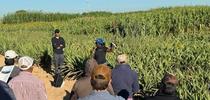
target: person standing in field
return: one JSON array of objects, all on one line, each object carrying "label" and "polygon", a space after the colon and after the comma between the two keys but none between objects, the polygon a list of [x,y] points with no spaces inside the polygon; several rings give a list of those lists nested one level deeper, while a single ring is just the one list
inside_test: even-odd
[{"label": "person standing in field", "polygon": [[114,48],[115,47],[117,46],[113,43],[110,44],[110,47],[106,47],[105,44],[105,43],[104,39],[100,38],[97,38],[95,42],[96,46],[94,49],[94,53],[93,57],[97,62],[99,64],[107,64],[106,55],[107,52],[112,52]]},{"label": "person standing in field", "polygon": [[61,75],[61,69],[63,65],[64,61],[64,53],[65,43],[64,39],[60,36],[60,30],[58,29],[56,29],[54,33],[55,33],[53,38],[51,39],[53,50],[54,55],[54,59],[55,63],[54,61],[55,67],[55,73],[53,85],[56,87],[61,87],[63,83],[63,79]]},{"label": "person standing in field", "polygon": [[65,43],[64,39],[60,36],[60,30],[58,29],[56,29],[54,33],[55,33],[53,38],[51,40],[53,49],[54,57],[55,63],[54,61],[55,65],[55,72],[56,74],[62,65],[63,67],[64,59],[64,53]]},{"label": "person standing in field", "polygon": [[47,96],[46,89],[44,83],[44,82],[37,78],[38,77],[33,76],[32,71],[33,71],[34,59],[30,57],[26,56],[22,57],[18,60],[19,69],[20,68],[22,70],[19,75],[11,79],[8,84],[9,86],[13,91],[15,95],[16,99],[17,100],[47,100]]}]

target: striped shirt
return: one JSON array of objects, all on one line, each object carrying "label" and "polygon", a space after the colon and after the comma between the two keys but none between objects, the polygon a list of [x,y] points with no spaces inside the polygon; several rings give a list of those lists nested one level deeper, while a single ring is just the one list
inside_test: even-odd
[{"label": "striped shirt", "polygon": [[32,75],[32,73],[24,71],[21,71],[19,75],[15,77],[8,83],[9,85],[12,89],[15,95],[17,100],[47,100],[47,96],[45,87],[43,82],[36,77]]}]

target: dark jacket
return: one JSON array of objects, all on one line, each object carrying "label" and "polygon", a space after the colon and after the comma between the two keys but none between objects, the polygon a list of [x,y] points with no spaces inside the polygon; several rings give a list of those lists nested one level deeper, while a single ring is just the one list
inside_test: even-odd
[{"label": "dark jacket", "polygon": [[9,84],[4,83],[6,82],[0,81],[0,96],[1,100],[16,100],[15,96],[12,90],[8,85]]},{"label": "dark jacket", "polygon": [[[55,37],[54,36],[51,40],[53,49],[53,52],[57,54],[63,54],[64,53],[63,48],[65,48],[65,42],[63,38],[61,37],[58,38],[58,39]],[[62,45],[64,46],[59,46]]]},{"label": "dark jacket", "polygon": [[161,93],[159,94],[158,94],[155,96],[147,97],[143,100],[180,100],[180,98],[178,96],[174,95],[169,95]]},{"label": "dark jacket", "polygon": [[108,48],[103,46],[102,47],[98,47],[95,49],[94,58],[97,62],[98,64],[102,64],[106,63],[106,56],[107,50]]},{"label": "dark jacket", "polygon": [[120,94],[118,93],[126,94],[121,92],[123,92],[127,91],[129,95],[129,97],[132,97],[132,95],[134,92],[138,92],[139,88],[138,79],[137,73],[135,71],[131,70],[130,66],[127,64],[120,64],[116,66],[112,71],[112,84],[115,94]]}]

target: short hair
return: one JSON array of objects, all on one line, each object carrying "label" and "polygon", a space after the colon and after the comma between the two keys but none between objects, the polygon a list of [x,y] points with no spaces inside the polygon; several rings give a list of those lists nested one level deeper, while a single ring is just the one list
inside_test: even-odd
[{"label": "short hair", "polygon": [[175,93],[176,91],[176,85],[178,85],[178,81],[175,75],[167,73],[166,73],[163,78],[161,82],[162,86],[161,89],[163,93],[171,95]]},{"label": "short hair", "polygon": [[5,61],[5,65],[14,65],[15,63],[15,59],[8,59],[6,57],[4,63]]},{"label": "short hair", "polygon": [[96,66],[93,70],[92,74],[91,75],[91,84],[93,88],[93,89],[98,90],[105,90],[108,86],[109,83],[111,79],[111,69],[107,66],[103,64]]},{"label": "short hair", "polygon": [[95,66],[96,67],[98,65],[96,60],[93,58],[91,58],[87,60],[85,64],[85,74],[86,76],[90,76]]},{"label": "short hair", "polygon": [[116,60],[117,60],[118,63],[127,63],[128,61],[128,56],[125,54],[121,54],[119,55],[118,55]]},{"label": "short hair", "polygon": [[55,29],[54,33],[55,32],[56,33],[60,33],[60,30],[59,29]]}]

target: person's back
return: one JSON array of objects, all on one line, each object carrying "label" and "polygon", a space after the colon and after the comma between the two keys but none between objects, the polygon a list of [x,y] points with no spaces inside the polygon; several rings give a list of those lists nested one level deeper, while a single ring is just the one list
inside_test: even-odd
[{"label": "person's back", "polygon": [[115,94],[117,94],[122,90],[124,89],[128,91],[126,92],[129,92],[129,97],[132,97],[132,93],[135,92],[137,92],[139,88],[138,86],[134,86],[138,84],[137,81],[137,74],[133,71],[131,70],[129,65],[127,64],[120,64],[122,65],[117,65],[116,68],[113,69],[112,74],[112,84]]},{"label": "person's back", "polygon": [[[135,71],[131,70],[130,65],[126,64],[127,60],[126,62],[127,56],[125,55],[119,55],[117,59],[117,60],[119,64],[117,65],[116,66],[112,71],[112,84],[115,94],[119,95],[124,94],[127,92],[128,92],[128,97],[131,98],[132,98],[132,96],[134,92],[138,92],[139,88],[138,79],[137,73]],[[126,95],[125,97],[127,97]]]},{"label": "person's back", "polygon": [[15,95],[17,100],[47,100],[46,89],[45,91],[44,83],[36,77],[32,75],[33,65],[33,59],[32,59],[28,57],[23,57],[19,59],[19,62],[21,70],[22,70],[19,75],[15,77],[8,83],[9,85],[12,89]]},{"label": "person's back", "polygon": [[111,95],[108,91],[100,91],[102,92],[93,91],[90,95],[79,99],[80,100],[126,100],[124,99],[123,98],[119,96],[115,96]]},{"label": "person's back", "polygon": [[105,64],[106,62],[106,53],[108,48],[103,46],[102,47],[98,47],[96,48],[94,57],[98,64]]},{"label": "person's back", "polygon": [[80,79],[76,81],[76,82],[72,90],[73,90],[74,93],[72,97],[71,96],[71,100],[77,100],[79,96],[80,97],[84,97],[90,94],[92,90],[92,87],[90,83],[90,77],[84,77]]},{"label": "person's back", "polygon": [[46,92],[45,94],[44,90],[45,92],[44,83],[30,73],[28,72],[24,72],[24,71],[22,72],[16,77],[12,79],[9,83],[9,85],[13,90],[17,99],[18,100],[48,100],[45,98]]},{"label": "person's back", "polygon": [[16,100],[15,96],[12,90],[8,85],[9,84],[4,83],[6,82],[0,81],[0,96],[1,100]]},{"label": "person's back", "polygon": [[100,66],[96,66],[93,70],[92,74],[91,75],[91,85],[94,91],[89,95],[78,99],[81,100],[125,100],[122,97],[116,96],[111,95],[107,90],[108,87],[111,81],[110,82],[111,78],[111,72],[110,68],[104,65],[98,65]]},{"label": "person's back", "polygon": [[97,40],[96,38],[95,45],[96,43],[96,48],[94,49],[94,53],[93,58],[96,60],[98,64],[107,64],[108,63],[106,59],[106,53],[108,52],[112,52],[113,50],[116,46],[114,43],[111,43],[109,47],[107,47],[105,46],[105,42],[102,38],[98,38]]}]

